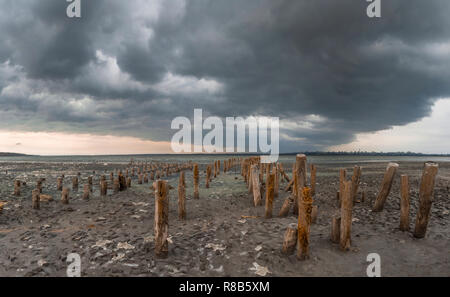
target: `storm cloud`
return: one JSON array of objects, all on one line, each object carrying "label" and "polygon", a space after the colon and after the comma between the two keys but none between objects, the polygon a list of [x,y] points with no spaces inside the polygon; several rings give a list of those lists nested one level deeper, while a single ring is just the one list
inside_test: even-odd
[{"label": "storm cloud", "polygon": [[450,2],[446,0],[396,0],[382,1],[382,18],[371,19],[366,16],[367,2],[362,0],[290,0],[226,0],[158,0],[152,1],[82,0],[82,19],[69,19],[65,13],[67,2],[63,0],[0,0],[0,113],[3,129],[34,131],[61,131],[134,136],[154,140],[169,140],[173,133],[169,124],[175,116],[192,117],[194,108],[202,108],[207,115],[226,116],[275,116],[281,119],[281,151],[322,150],[330,146],[351,142],[356,133],[376,131],[417,121],[429,114],[434,103],[438,98],[450,97]]}]

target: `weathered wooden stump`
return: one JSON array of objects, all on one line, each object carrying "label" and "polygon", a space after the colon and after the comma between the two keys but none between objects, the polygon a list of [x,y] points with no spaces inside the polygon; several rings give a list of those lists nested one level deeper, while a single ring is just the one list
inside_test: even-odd
[{"label": "weathered wooden stump", "polygon": [[73,191],[77,191],[78,189],[79,184],[78,179],[78,177],[76,176],[74,177],[72,177],[72,189]]},{"label": "weathered wooden stump", "polygon": [[40,193],[38,189],[34,189],[33,191],[32,189],[32,208],[35,209],[40,209]]},{"label": "weathered wooden stump", "polygon": [[298,223],[298,235],[297,260],[304,260],[309,258],[309,240],[311,219],[312,203],[313,202],[310,191],[310,188],[304,186],[301,197],[298,202],[299,206]]},{"label": "weathered wooden stump", "polygon": [[294,253],[297,243],[298,230],[297,229],[297,224],[293,223],[289,224],[285,232],[284,237],[282,249],[282,253],[286,255],[291,255]]},{"label": "weathered wooden stump", "polygon": [[88,183],[90,192],[93,192],[93,177],[91,176],[89,176],[87,182]]},{"label": "weathered wooden stump", "polygon": [[113,184],[113,188],[114,194],[118,193],[120,190],[120,183],[118,178],[115,178]]},{"label": "weathered wooden stump", "polygon": [[377,197],[374,205],[372,211],[375,212],[379,212],[383,210],[385,202],[390,192],[394,178],[396,172],[399,166],[397,163],[389,163],[384,176],[381,189]]},{"label": "weathered wooden stump", "polygon": [[199,170],[197,162],[196,164],[195,162],[193,171],[194,187],[194,191],[193,198],[195,199],[199,199]]},{"label": "weathered wooden stump", "polygon": [[251,181],[253,196],[253,202],[255,207],[261,205],[262,203],[261,190],[261,184],[259,178],[258,170],[258,166],[256,164],[251,166]]},{"label": "weathered wooden stump", "polygon": [[185,182],[185,177],[184,172],[180,172],[178,187],[178,213],[179,219],[184,220],[186,219],[186,210],[185,201],[186,197]]},{"label": "weathered wooden stump", "polygon": [[353,174],[352,177],[351,182],[352,180],[352,187],[351,191],[352,201],[355,202],[356,198],[356,194],[357,194],[360,182],[361,174],[361,167],[359,166],[354,166]]},{"label": "weathered wooden stump", "polygon": [[339,243],[340,241],[340,235],[341,217],[338,215],[336,215],[332,217],[331,232],[331,241],[334,243]]},{"label": "weathered wooden stump", "polygon": [[285,199],[281,208],[278,216],[281,217],[286,217],[288,214],[292,204],[293,204],[293,198],[291,197],[289,197]]},{"label": "weathered wooden stump", "polygon": [[138,184],[142,184],[143,182],[143,176],[140,172],[138,175]]},{"label": "weathered wooden stump", "polygon": [[69,189],[67,188],[63,188],[61,196],[61,202],[64,204],[69,204]]},{"label": "weathered wooden stump", "polygon": [[168,199],[169,189],[167,185],[167,181],[159,180],[155,182],[155,221],[154,225],[155,243],[155,256],[159,258],[167,258],[168,254],[168,225],[169,203]]},{"label": "weathered wooden stump", "polygon": [[419,206],[417,212],[416,218],[415,229],[413,235],[417,238],[424,238],[426,233],[433,200],[434,187],[435,183],[435,178],[438,172],[438,164],[434,163],[426,163],[423,172],[420,185],[419,194]]},{"label": "weathered wooden stump", "polygon": [[128,177],[127,180],[127,188],[131,188],[131,185],[132,181],[131,177]]},{"label": "weathered wooden stump", "polygon": [[401,175],[401,188],[400,209],[400,223],[399,227],[401,231],[409,231],[409,221],[410,201],[409,180],[409,179],[408,175]]},{"label": "weathered wooden stump", "polygon": [[57,189],[58,191],[62,191],[63,189],[63,177],[58,177],[57,180]]},{"label": "weathered wooden stump", "polygon": [[211,174],[212,168],[211,170],[211,165],[209,165],[207,166],[206,175],[206,182],[205,187],[208,188],[209,188],[209,183],[211,178]]},{"label": "weathered wooden stump", "polygon": [[21,181],[19,180],[15,180],[14,183],[14,196],[20,196],[21,194]]},{"label": "weathered wooden stump", "polygon": [[81,199],[85,200],[89,200],[90,196],[90,189],[88,184],[85,184],[83,188],[83,198]]},{"label": "weathered wooden stump", "polygon": [[340,246],[342,250],[346,250],[350,249],[351,241],[351,235],[352,213],[353,203],[351,193],[352,186],[351,181],[344,181],[344,191],[342,196],[341,207],[341,215],[340,238]]},{"label": "weathered wooden stump", "polygon": [[265,218],[272,218],[273,207],[274,191],[275,175],[270,173],[267,177],[266,185],[265,214]]},{"label": "weathered wooden stump", "polygon": [[106,179],[100,181],[100,195],[102,196],[106,196],[107,194],[107,187],[108,187]]},{"label": "weathered wooden stump", "polygon": [[314,196],[316,191],[316,175],[317,169],[316,165],[312,164],[311,165],[310,181],[311,191],[311,195]]}]

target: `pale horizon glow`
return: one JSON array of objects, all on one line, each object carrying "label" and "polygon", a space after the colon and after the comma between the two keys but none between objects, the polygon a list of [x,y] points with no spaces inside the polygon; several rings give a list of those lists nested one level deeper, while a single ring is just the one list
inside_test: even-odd
[{"label": "pale horizon glow", "polygon": [[162,154],[171,153],[170,142],[159,142],[141,139],[133,137],[106,135],[80,134],[74,134],[55,132],[28,132],[0,131],[0,151],[36,155],[109,155],[132,154]]},{"label": "pale horizon glow", "polygon": [[392,152],[407,151],[432,154],[450,154],[450,98],[438,99],[432,107],[431,115],[420,120],[403,126],[395,126],[390,129],[379,131],[372,133],[361,133],[356,135],[356,140],[347,144],[329,147],[329,151],[359,151]]}]

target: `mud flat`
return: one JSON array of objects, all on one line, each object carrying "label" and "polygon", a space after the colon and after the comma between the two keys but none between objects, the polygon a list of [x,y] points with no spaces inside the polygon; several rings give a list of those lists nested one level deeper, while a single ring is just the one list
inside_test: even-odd
[{"label": "mud flat", "polygon": [[[360,163],[362,174],[352,214],[350,251],[342,251],[330,238],[332,216],[338,212],[336,193],[339,189],[339,169],[346,168],[348,178],[353,172],[353,163],[318,163],[314,203],[318,207],[318,215],[310,230],[309,260],[298,261],[295,255],[285,256],[281,251],[285,231],[288,225],[297,223],[297,216],[290,211],[287,217],[277,217],[282,205],[290,193],[283,191],[288,182],[280,180],[279,195],[273,199],[273,217],[266,220],[264,204],[256,207],[238,165],[226,173],[222,172],[205,187],[206,165],[200,163],[199,199],[193,199],[193,171],[185,170],[186,190],[186,220],[178,218],[178,172],[165,177],[171,187],[169,194],[169,246],[168,257],[164,259],[156,258],[154,251],[154,223],[155,197],[151,182],[139,184],[137,173],[132,179],[132,186],[125,191],[114,194],[109,181],[109,173],[117,169],[124,171],[131,166],[121,163],[77,163],[1,162],[0,167],[0,202],[6,202],[0,214],[0,276],[65,276],[68,264],[65,259],[69,253],[78,253],[81,257],[81,276],[345,276],[366,276],[366,258],[369,253],[378,253],[381,258],[381,276],[450,276],[450,199],[449,195],[450,177],[450,163],[440,162],[434,190],[434,199],[425,238],[414,238],[413,233],[418,203],[419,185],[424,163],[420,162],[400,162],[392,187],[381,212],[371,212],[381,186],[387,163],[383,162]],[[403,173],[409,176],[410,190],[410,216],[409,231],[400,231],[400,177]],[[40,209],[33,209],[31,194],[39,178],[44,178],[42,193],[52,196],[53,201],[40,203]],[[57,179],[65,174],[63,186],[70,189],[69,204],[61,204],[61,192],[57,190]],[[88,200],[83,200],[83,187],[89,176],[93,176],[93,191]],[[108,194],[101,197],[99,183],[102,174],[109,183]],[[27,184],[21,186],[21,196],[14,196],[14,182],[16,178]],[[72,180],[80,171],[78,191],[72,191]],[[282,163],[291,178],[292,161]]]}]

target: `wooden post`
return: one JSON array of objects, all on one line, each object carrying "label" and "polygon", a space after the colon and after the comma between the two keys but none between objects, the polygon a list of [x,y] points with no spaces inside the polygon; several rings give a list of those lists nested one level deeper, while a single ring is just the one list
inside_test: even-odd
[{"label": "wooden post", "polygon": [[211,177],[211,165],[209,165],[207,166],[206,175],[206,186],[204,187],[209,188],[209,184]]},{"label": "wooden post", "polygon": [[256,164],[251,166],[251,181],[253,192],[253,199],[254,205],[255,207],[261,205],[262,203],[261,194],[261,190],[260,188],[261,186],[259,178],[258,169],[257,165]]},{"label": "wooden post", "polygon": [[148,178],[148,174],[146,173],[145,173],[143,178],[143,182],[146,183],[150,182],[149,181]]},{"label": "wooden post", "polygon": [[351,234],[352,214],[353,200],[352,202],[351,192],[352,186],[351,181],[344,181],[344,191],[342,196],[341,207],[341,215],[340,238],[340,246],[342,250],[349,250],[351,243]]},{"label": "wooden post", "polygon": [[90,194],[90,192],[89,185],[87,184],[84,185],[83,194],[83,200],[89,200]]},{"label": "wooden post", "polygon": [[69,204],[69,189],[67,188],[63,188],[61,198],[62,203],[65,204]]},{"label": "wooden post", "polygon": [[352,177],[351,182],[352,180],[352,189],[351,191],[352,201],[355,202],[358,189],[360,181],[361,175],[361,167],[359,166],[354,166],[353,174]]},{"label": "wooden post", "polygon": [[131,188],[131,184],[132,180],[131,177],[128,177],[127,180],[127,188]]},{"label": "wooden post", "polygon": [[113,188],[114,194],[118,193],[120,190],[120,183],[118,178],[115,178],[113,184]]},{"label": "wooden post", "polygon": [[309,238],[310,232],[311,216],[312,202],[313,202],[310,191],[310,188],[304,187],[302,191],[301,197],[298,201],[299,205],[298,224],[298,239],[297,260],[304,260],[309,258]]},{"label": "wooden post", "polygon": [[389,163],[385,173],[384,178],[382,183],[382,187],[377,197],[374,205],[372,211],[375,212],[379,212],[383,210],[385,202],[390,192],[396,171],[399,166],[397,163]]},{"label": "wooden post", "polygon": [[274,197],[278,197],[279,191],[279,176],[278,163],[273,167],[274,179]]},{"label": "wooden post", "polygon": [[438,170],[438,164],[434,163],[426,163],[423,172],[419,192],[419,204],[416,217],[415,229],[413,235],[417,238],[421,238],[425,237],[433,200],[433,195],[435,182],[435,178],[437,174]]},{"label": "wooden post", "polygon": [[197,162],[196,164],[195,162],[193,171],[194,185],[194,193],[193,198],[195,199],[199,199],[199,170]]},{"label": "wooden post", "polygon": [[159,180],[155,182],[155,219],[154,227],[155,241],[155,256],[159,258],[167,258],[168,254],[168,222],[169,206],[168,195],[169,190],[167,181]]},{"label": "wooden post", "polygon": [[62,191],[63,189],[63,179],[62,177],[58,177],[57,180],[57,189],[58,191]]},{"label": "wooden post", "polygon": [[88,183],[90,192],[93,192],[93,178],[94,177],[90,176],[88,178]]},{"label": "wooden post", "polygon": [[291,197],[287,197],[284,202],[281,208],[279,213],[279,217],[286,217],[288,214],[292,204],[293,204],[293,199]]},{"label": "wooden post", "polygon": [[142,184],[143,182],[143,177],[141,173],[139,173],[138,176],[138,184]]},{"label": "wooden post", "polygon": [[339,207],[340,207],[342,199],[342,196],[344,192],[344,183],[346,180],[346,170],[344,169],[340,169],[339,174]]},{"label": "wooden post", "polygon": [[221,165],[221,164],[220,160],[216,161],[218,162],[217,165],[217,175],[220,175]]},{"label": "wooden post", "polygon": [[100,195],[102,196],[106,196],[107,194],[107,183],[106,179],[102,179],[100,182]]},{"label": "wooden post", "polygon": [[113,184],[114,180],[114,174],[112,171],[110,174],[110,180]]},{"label": "wooden post", "polygon": [[303,154],[298,154],[295,158],[295,171],[296,179],[294,179],[294,190],[295,196],[297,200],[296,207],[294,207],[294,214],[298,214],[298,209],[300,201],[302,201],[303,189],[306,185],[306,156]]},{"label": "wooden post", "polygon": [[340,216],[336,215],[332,217],[331,234],[331,241],[334,243],[339,243],[340,241],[340,230],[341,220]]},{"label": "wooden post", "polygon": [[317,169],[315,165],[313,164],[311,164],[310,182],[311,186],[311,195],[313,196],[315,195],[316,187],[316,173]]},{"label": "wooden post", "polygon": [[119,172],[118,178],[119,180],[119,191],[125,191],[127,189],[126,184],[126,179],[124,175],[123,176],[122,172]]},{"label": "wooden post", "polygon": [[[249,167],[248,165],[248,175],[247,173],[248,179],[248,193],[253,193],[253,187],[252,183],[253,181],[252,177],[253,171],[252,166],[254,165],[250,165]],[[256,166],[255,164],[254,166]]]},{"label": "wooden post", "polygon": [[266,191],[265,210],[265,218],[272,218],[273,207],[274,191],[275,175],[270,173],[267,177],[266,186]]},{"label": "wooden post", "polygon": [[408,175],[401,175],[401,191],[400,212],[400,225],[399,227],[401,231],[408,231],[409,229],[409,219],[410,201],[409,184],[409,180]]},{"label": "wooden post", "polygon": [[294,253],[297,242],[298,231],[297,230],[297,224],[293,223],[289,224],[285,232],[284,237],[282,249],[282,253],[286,255],[291,255]]},{"label": "wooden post", "polygon": [[42,186],[43,180],[42,178],[40,179],[36,182],[36,189],[38,189],[40,194],[41,192],[42,194]]},{"label": "wooden post", "polygon": [[185,183],[185,176],[183,171],[181,172],[180,173],[178,187],[178,211],[179,219],[184,220],[186,219],[186,211],[185,200],[186,196]]},{"label": "wooden post", "polygon": [[74,177],[72,177],[72,187],[73,191],[77,191],[78,189],[79,184],[78,183],[78,177],[76,176]]},{"label": "wooden post", "polygon": [[21,194],[21,184],[20,180],[15,180],[14,185],[14,196],[20,196]]},{"label": "wooden post", "polygon": [[40,193],[38,189],[34,189],[33,191],[32,189],[32,208],[35,209],[40,209]]}]

